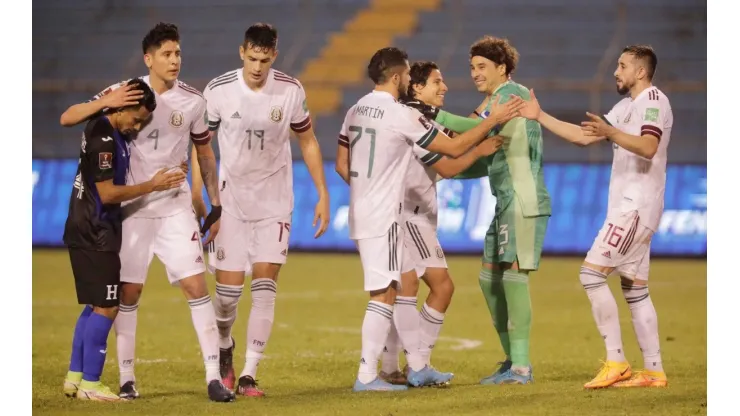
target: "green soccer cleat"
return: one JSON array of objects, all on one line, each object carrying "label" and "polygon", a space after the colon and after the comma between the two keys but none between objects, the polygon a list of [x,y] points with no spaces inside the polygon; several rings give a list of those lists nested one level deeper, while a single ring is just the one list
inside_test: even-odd
[{"label": "green soccer cleat", "polygon": [[116,394],[110,390],[111,389],[100,382],[93,382],[82,380],[76,394],[77,399],[84,400],[107,402],[116,402],[127,401],[122,399]]},{"label": "green soccer cleat", "polygon": [[68,371],[63,385],[63,389],[65,396],[72,398],[76,397],[77,392],[82,379],[82,372],[76,372]]}]

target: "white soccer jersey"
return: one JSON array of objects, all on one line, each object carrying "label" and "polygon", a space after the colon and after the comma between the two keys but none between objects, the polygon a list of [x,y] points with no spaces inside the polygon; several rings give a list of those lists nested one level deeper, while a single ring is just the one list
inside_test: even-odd
[{"label": "white soccer jersey", "polygon": [[204,91],[207,102],[208,121],[210,130],[218,130],[217,136],[221,155],[220,174],[221,198],[223,209],[238,219],[254,221],[269,218],[290,216],[293,209],[292,158],[289,141],[290,131],[303,132],[311,128],[311,121],[306,102],[305,92],[299,81],[271,68],[264,86],[258,91],[254,91],[247,86],[241,68],[226,73],[212,80]]},{"label": "white soccer jersey", "polygon": [[[415,156],[410,163],[406,177],[406,190],[404,208],[404,215],[407,220],[418,221],[428,224],[436,229],[438,208],[436,183],[437,173],[432,166],[442,158],[442,155],[432,152],[428,152],[415,145]],[[433,121],[430,122],[440,131],[445,129],[437,123]]]},{"label": "white soccer jersey", "polygon": [[[190,139],[195,143],[207,143],[210,139],[204,115],[205,111],[205,100],[199,91],[178,80],[173,88],[160,95],[155,92],[157,106],[150,120],[133,139],[130,144],[130,168],[127,177],[127,185],[133,185],[148,181],[161,169],[177,167],[188,159],[188,148]],[[179,188],[158,192],[153,192],[122,204],[125,217],[159,218],[171,216],[191,208],[192,202],[189,184],[186,180]],[[92,99],[97,99],[117,88],[126,85],[127,80],[107,88]],[[140,78],[151,87],[148,75]]]},{"label": "white soccer jersey", "polygon": [[[383,236],[387,233],[393,223],[401,223],[405,193],[405,179],[415,144],[423,148],[432,142],[438,130],[416,110],[398,103],[390,93],[373,91],[360,99],[347,113],[339,136],[340,144],[349,147],[350,165],[350,205],[349,216],[350,238],[357,240]],[[419,153],[423,158],[427,152],[419,148]]]},{"label": "white soccer jersey", "polygon": [[628,134],[638,136],[649,134],[656,136],[659,140],[659,146],[652,160],[645,159],[614,144],[614,153],[609,192],[608,216],[617,215],[621,212],[638,211],[640,223],[653,231],[657,230],[663,212],[666,175],[667,153],[673,122],[673,115],[669,100],[659,89],[653,86],[643,91],[633,100],[629,97],[622,99],[606,116],[607,120],[620,130]]}]

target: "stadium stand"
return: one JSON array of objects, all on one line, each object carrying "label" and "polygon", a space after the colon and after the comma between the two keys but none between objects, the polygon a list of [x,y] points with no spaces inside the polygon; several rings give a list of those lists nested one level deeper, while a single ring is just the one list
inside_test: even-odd
[{"label": "stadium stand", "polygon": [[[698,0],[628,0],[620,2],[577,0],[562,0],[556,4],[547,0],[409,0],[402,3],[389,0],[134,0],[120,3],[89,0],[41,1],[33,3],[33,157],[76,157],[79,130],[59,128],[58,117],[69,104],[83,100],[116,80],[144,73],[140,48],[141,37],[151,25],[163,19],[179,24],[183,38],[183,80],[201,89],[209,79],[241,64],[236,51],[245,27],[255,21],[275,23],[280,33],[280,54],[276,67],[299,78],[306,88],[325,157],[333,158],[337,133],[346,109],[370,88],[364,74],[367,60],[375,49],[391,44],[407,49],[412,60],[429,59],[439,63],[450,89],[446,101],[447,110],[466,115],[482,100],[470,81],[468,66],[468,46],[484,33],[509,38],[522,56],[514,79],[534,88],[545,109],[557,116],[577,123],[587,110],[605,112],[617,101],[612,74],[620,48],[630,43],[648,43],[654,45],[660,59],[655,83],[670,96],[676,120],[670,157],[672,162],[706,163],[706,3]],[[610,161],[611,152],[607,145],[592,149],[579,149],[548,137],[545,157],[548,162],[583,161]]]}]

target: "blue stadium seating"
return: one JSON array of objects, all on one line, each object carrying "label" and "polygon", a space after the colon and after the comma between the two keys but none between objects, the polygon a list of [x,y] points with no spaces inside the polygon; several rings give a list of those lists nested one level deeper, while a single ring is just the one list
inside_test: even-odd
[{"label": "blue stadium seating", "polygon": [[[407,50],[412,60],[433,60],[438,62],[451,88],[446,100],[446,110],[467,115],[483,98],[475,90],[469,76],[468,46],[484,33],[509,38],[521,55],[514,79],[526,83],[586,82],[600,78],[604,83],[598,99],[599,111],[607,111],[619,98],[614,92],[613,73],[621,46],[632,43],[653,44],[660,59],[655,82],[670,97],[676,120],[670,154],[671,161],[706,163],[706,1],[697,0],[625,0],[620,2],[583,0],[519,0],[513,3],[500,0],[443,0],[439,10],[422,13],[411,36],[395,38],[394,44]],[[345,22],[369,4],[369,0],[134,0],[123,2],[103,2],[95,0],[71,0],[60,2],[41,0],[33,2],[33,157],[76,157],[79,130],[58,127],[58,117],[69,104],[83,100],[115,80],[143,74],[140,45],[142,35],[159,20],[177,22],[182,32],[183,61],[182,79],[197,87],[212,78],[241,64],[237,50],[247,25],[260,20],[276,24],[281,35],[280,54],[275,67],[297,76],[310,59],[317,56],[331,32],[340,31]],[[565,90],[559,86],[537,89],[539,99],[551,114],[573,122],[581,121],[592,103],[590,90]],[[342,104],[336,114],[316,118],[315,124],[325,157],[332,158],[336,148],[336,136],[346,110],[372,87],[367,83],[343,90]],[[579,160],[606,161],[612,159],[608,145],[593,150],[579,149],[547,136],[545,160],[554,162]],[[63,86],[81,82],[97,87],[73,88],[63,93],[41,88],[52,80]],[[615,50],[608,50],[616,34],[620,35]],[[618,21],[619,11],[625,11],[625,21]]]}]

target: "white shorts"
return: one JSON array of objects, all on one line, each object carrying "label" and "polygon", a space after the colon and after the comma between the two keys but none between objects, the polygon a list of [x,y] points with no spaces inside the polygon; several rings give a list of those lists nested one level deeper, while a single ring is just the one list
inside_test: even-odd
[{"label": "white shorts", "polygon": [[605,267],[614,268],[617,273],[625,278],[647,280],[649,275],[650,255],[650,248],[653,231],[642,225],[637,211],[633,211],[607,218],[586,257],[586,262]]},{"label": "white shorts", "polygon": [[122,226],[122,243],[120,252],[121,266],[121,282],[144,284],[147,278],[149,266],[155,254],[165,266],[170,283],[174,285],[181,279],[202,273],[206,270],[203,259],[203,251],[198,222],[193,210],[185,210],[172,216],[160,218],[148,218],[130,217],[124,220]]},{"label": "white shorts", "polygon": [[438,239],[436,230],[431,224],[423,224],[407,221],[404,224],[404,255],[402,265],[402,272],[405,273],[415,269],[418,279],[423,276],[427,268],[447,268],[445,256]]},{"label": "white shorts", "polygon": [[401,261],[404,255],[403,244],[403,229],[398,224],[394,223],[389,230],[387,234],[379,237],[355,240],[360,256],[364,274],[364,290],[368,292],[379,290],[386,288],[395,280],[400,286],[401,278]]},{"label": "white shorts", "polygon": [[210,272],[214,274],[216,269],[224,271],[244,271],[246,275],[251,275],[253,263],[264,263],[285,264],[287,259],[291,222],[291,216],[279,218],[271,218],[253,221],[241,220],[223,210],[221,218],[220,229],[213,243],[209,248],[208,263]]}]

